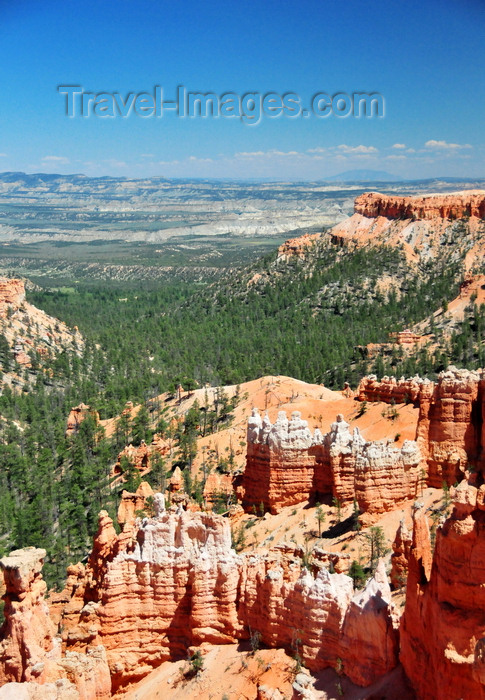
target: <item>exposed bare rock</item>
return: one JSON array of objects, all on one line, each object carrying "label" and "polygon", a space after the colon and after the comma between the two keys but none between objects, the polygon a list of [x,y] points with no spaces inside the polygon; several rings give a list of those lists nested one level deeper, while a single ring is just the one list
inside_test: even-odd
[{"label": "exposed bare rock", "polygon": [[384,563],[382,559],[378,565],[373,578],[369,579],[363,591],[356,592],[347,613],[342,633],[342,643],[344,654],[343,672],[359,685],[367,686],[396,666],[399,650],[399,639],[398,630],[394,627],[392,617],[391,592]]},{"label": "exposed bare rock", "polygon": [[24,281],[20,279],[10,278],[0,278],[0,315],[4,317],[7,313],[7,308],[18,308],[25,300],[25,288]]},{"label": "exposed bare rock", "polygon": [[[113,535],[109,519],[104,515],[86,571],[87,586],[78,588],[64,615],[64,639],[68,649],[84,651],[87,645],[103,644],[106,648],[114,688],[144,676],[165,659],[185,657],[187,648],[202,642],[223,643],[234,640],[243,628],[237,617],[236,601],[238,590],[240,559],[231,547],[231,535],[228,521],[208,513],[172,513],[159,509],[157,517],[147,520],[137,529],[126,529],[117,537]],[[102,558],[103,547],[107,559]]]},{"label": "exposed bare rock", "polygon": [[421,477],[422,457],[418,445],[413,441],[406,440],[401,448],[390,447],[386,442],[366,442],[356,427],[351,434],[348,424],[340,413],[325,436],[317,429],[312,433],[296,411],[289,422],[284,412],[280,412],[275,423],[271,424],[267,415],[262,421],[256,408],[248,422],[247,464],[243,479],[244,496],[243,503],[246,509],[259,508],[261,504],[275,514],[283,507],[328,494],[343,502],[357,501],[360,510],[370,522],[374,515],[394,508],[396,504],[414,497]]},{"label": "exposed bare rock", "polygon": [[80,694],[76,687],[66,679],[59,679],[58,681],[47,683],[40,685],[34,682],[19,683],[15,682],[8,683],[0,687],[0,700],[81,700]]},{"label": "exposed bare rock", "polygon": [[9,556],[0,559],[0,565],[3,570],[6,588],[4,615],[5,619],[1,634],[2,640],[0,648],[0,685],[10,681],[16,682],[46,679],[54,662],[49,663],[49,653],[54,659],[60,655],[60,650],[54,639],[55,631],[44,597],[46,592],[46,585],[42,577],[42,566],[46,554],[45,550],[32,547],[11,552]]},{"label": "exposed bare rock", "polygon": [[422,379],[418,376],[411,379],[402,378],[398,380],[394,377],[384,377],[379,381],[375,375],[368,375],[361,380],[357,392],[359,401],[378,401],[390,404],[392,403],[399,404],[419,401],[422,391],[422,384],[434,386],[428,379]]},{"label": "exposed bare rock", "polygon": [[361,453],[357,455],[355,466],[355,496],[362,515],[362,522],[372,522],[373,515],[392,510],[400,503],[415,496],[422,479],[423,465],[421,451],[415,441],[406,440],[401,448],[395,448],[384,442],[367,443],[363,447]]},{"label": "exposed bare rock", "polygon": [[28,548],[14,551],[0,560],[0,565],[3,571],[7,591],[5,597],[5,621],[1,631],[2,640],[0,647],[0,685],[7,689],[4,693],[5,699],[17,690],[16,683],[22,683],[21,693],[27,698],[49,699],[68,698],[83,700],[106,700],[111,697],[111,681],[103,647],[89,648],[86,654],[61,657],[61,640],[55,634],[56,629],[45,600],[46,585],[42,578],[41,570],[46,553],[43,549]]},{"label": "exposed bare rock", "polygon": [[406,584],[408,569],[408,565],[412,541],[411,533],[408,531],[403,518],[396,532],[395,538],[392,544],[393,553],[391,557],[391,572],[390,576],[391,582],[395,589],[401,588]]},{"label": "exposed bare rock", "polygon": [[295,567],[284,557],[255,557],[250,558],[244,573],[246,579],[243,586],[242,613],[251,628],[260,631],[264,642],[271,646],[282,645],[300,655],[308,669],[316,671],[342,664],[344,673],[355,683],[366,686],[397,665],[398,636],[392,625],[389,586],[382,566],[368,583],[365,591],[354,594],[351,579],[343,574],[331,573],[323,567],[314,575],[308,570]]},{"label": "exposed bare rock", "polygon": [[178,466],[174,470],[171,478],[169,484],[169,490],[173,493],[175,493],[183,490],[184,484],[182,472]]},{"label": "exposed bare rock", "polygon": [[55,379],[52,368],[44,366],[48,361],[53,359],[59,354],[66,351],[80,355],[84,344],[83,338],[77,329],[70,329],[62,322],[50,316],[26,301],[24,281],[20,279],[0,278],[0,333],[5,336],[13,358],[20,365],[26,368],[32,368],[32,358],[35,358],[36,369],[26,376],[22,373],[17,374],[11,367],[3,367],[2,383],[15,388],[21,387],[35,380],[37,373],[42,372],[51,379]]},{"label": "exposed bare rock", "polygon": [[[160,507],[153,518],[126,525],[121,535],[116,535],[107,513],[101,513],[99,530],[87,566],[75,570],[72,566],[61,621],[65,653],[60,663],[66,672],[75,667],[77,680],[82,676],[83,660],[98,653],[99,644],[105,647],[113,691],[141,678],[165,660],[185,658],[188,648],[205,644],[227,644],[249,636],[249,630],[257,630],[267,644],[298,653],[309,668],[317,670],[336,666],[342,658],[347,674],[356,682],[366,685],[397,663],[388,584],[380,576],[355,598],[351,578],[341,573],[330,573],[323,564],[329,558],[315,556],[313,573],[302,566],[302,559],[293,552],[283,550],[257,555],[238,555],[232,548],[229,520],[211,513],[169,512]],[[355,639],[363,640],[371,661],[355,659]]]},{"label": "exposed bare rock", "polygon": [[449,219],[457,219],[474,216],[481,219],[485,219],[485,192],[477,189],[452,194],[405,197],[375,193],[364,193],[356,198],[354,209],[355,213],[371,218],[384,217],[391,219],[421,219],[425,220],[438,218]]},{"label": "exposed bare rock", "polygon": [[416,439],[423,456],[425,471],[424,478],[428,486],[441,488],[444,481],[449,486],[462,480],[470,468],[474,469],[482,463],[483,448],[485,437],[483,416],[485,416],[484,401],[485,382],[482,371],[471,371],[451,367],[440,373],[437,383],[421,379],[417,377],[409,380],[385,377],[380,381],[373,375],[364,378],[359,385],[359,400],[364,401],[384,401],[388,403],[399,403],[409,400],[419,406],[419,416],[416,434]]},{"label": "exposed bare rock", "polygon": [[154,492],[149,483],[142,480],[135,493],[131,493],[123,489],[121,500],[118,509],[117,518],[119,525],[136,520],[138,510],[142,512],[145,507],[147,498],[153,498]]},{"label": "exposed bare rock", "polygon": [[232,474],[220,474],[216,472],[212,472],[208,476],[205,482],[203,492],[204,499],[206,503],[213,503],[219,498],[225,498],[226,502],[230,502],[233,498],[234,492],[234,480]]},{"label": "exposed bare rock", "polygon": [[450,240],[456,241],[455,251],[464,253],[464,268],[469,271],[485,255],[482,240],[485,205],[485,191],[471,190],[443,195],[432,195],[405,197],[375,193],[365,193],[356,198],[353,216],[333,227],[330,232],[331,239],[335,244],[343,245],[351,243],[352,245],[383,244],[400,247],[410,262],[427,261],[440,256],[441,243]]},{"label": "exposed bare rock", "polygon": [[77,406],[72,408],[68,416],[67,421],[66,436],[69,436],[77,432],[81,423],[90,415],[98,425],[99,421],[99,415],[96,410],[92,409],[87,404],[82,403]]},{"label": "exposed bare rock", "polygon": [[485,699],[483,639],[485,635],[485,534],[483,526],[483,512],[476,505],[477,488],[464,482],[457,491],[453,513],[437,531],[435,551],[431,567],[431,552],[426,518],[422,508],[416,515],[410,560],[405,611],[402,620],[401,643],[401,659],[407,674],[420,698],[424,700],[466,698]]},{"label": "exposed bare rock", "polygon": [[478,459],[481,445],[480,422],[481,407],[478,399],[481,376],[478,372],[471,372],[450,367],[446,372],[442,372],[432,394],[426,393],[421,396],[418,429],[418,439],[427,451],[428,473],[428,485],[440,488],[444,482],[450,485],[463,479],[468,462]]},{"label": "exposed bare rock", "polygon": [[311,234],[307,234],[285,241],[278,249],[278,260],[283,260],[287,261],[293,257],[303,257],[311,246],[313,246],[316,241],[322,238],[322,233]]}]

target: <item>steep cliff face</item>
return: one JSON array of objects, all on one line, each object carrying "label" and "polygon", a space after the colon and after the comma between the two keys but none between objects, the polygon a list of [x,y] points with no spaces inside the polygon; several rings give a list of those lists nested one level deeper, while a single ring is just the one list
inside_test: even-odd
[{"label": "steep cliff face", "polygon": [[373,375],[366,377],[360,382],[358,393],[360,401],[384,401],[388,403],[399,403],[405,401],[411,401],[419,406],[419,415],[416,434],[416,439],[425,460],[426,474],[426,484],[440,489],[444,481],[450,486],[464,478],[467,469],[481,466],[483,460],[484,432],[484,397],[485,381],[482,371],[471,371],[450,367],[447,371],[441,372],[436,383],[418,377],[408,380],[385,377],[380,381]]},{"label": "steep cliff face", "polygon": [[[382,564],[364,590],[354,594],[351,578],[343,574],[330,574],[325,567],[314,573],[295,565],[295,561],[288,558],[273,556],[254,557],[251,565],[244,568],[241,607],[241,615],[252,630],[260,631],[264,642],[271,646],[284,646],[300,656],[308,668],[318,671],[328,667],[340,667],[352,681],[362,686],[367,686],[396,666],[398,651],[398,635],[393,626],[389,584]],[[360,648],[365,650],[360,657]]]},{"label": "steep cliff face", "polygon": [[393,586],[397,589],[401,588],[406,584],[412,540],[411,535],[405,524],[404,520],[401,520],[400,524],[396,532],[395,538],[392,545],[391,568],[390,579]]},{"label": "steep cliff face", "polygon": [[382,244],[401,247],[409,260],[415,262],[419,260],[427,261],[440,257],[441,242],[453,242],[455,259],[464,258],[464,266],[467,271],[485,254],[482,239],[485,214],[485,191],[471,190],[444,195],[431,195],[408,197],[402,197],[377,193],[366,193],[356,198],[353,216],[331,228],[330,235],[334,243],[342,245],[348,242],[358,245],[369,243]]},{"label": "steep cliff face", "polygon": [[480,403],[478,397],[482,393],[481,376],[478,372],[452,369],[441,374],[432,394],[427,392],[422,395],[420,403],[420,414],[418,424],[418,439],[427,444],[428,482],[430,486],[440,487],[444,481],[450,485],[463,479],[468,462],[476,462],[480,454],[481,424],[482,420]]},{"label": "steep cliff face", "polygon": [[351,433],[347,422],[339,414],[329,433],[323,436],[318,428],[312,433],[298,412],[294,412],[290,421],[282,411],[273,425],[266,415],[263,421],[255,409],[248,422],[247,451],[247,463],[243,478],[243,504],[247,511],[262,506],[275,514],[285,506],[330,494],[343,503],[356,500],[364,520],[372,521],[372,516],[393,509],[396,504],[415,496],[421,475],[422,458],[417,443],[407,440],[400,449],[392,447],[386,442],[366,442],[357,428]]},{"label": "steep cliff face", "polygon": [[242,626],[237,617],[237,600],[240,566],[240,559],[231,546],[231,535],[228,522],[209,513],[166,512],[158,495],[154,498],[157,517],[145,520],[139,528],[128,522],[118,537],[106,513],[101,513],[99,530],[84,578],[84,585],[78,586],[63,615],[63,639],[67,648],[82,651],[88,646],[102,644],[106,650],[114,689],[142,677],[164,660],[185,657],[189,646],[203,642],[222,643],[234,640],[241,632]]},{"label": "steep cliff face", "polygon": [[431,195],[407,197],[374,193],[364,193],[355,199],[354,212],[370,218],[382,216],[392,219],[421,219],[425,220],[438,218],[449,219],[457,219],[474,216],[481,219],[485,219],[485,192],[478,190],[471,190],[454,194],[440,195]]},{"label": "steep cliff face", "polygon": [[407,674],[421,700],[468,698],[479,700],[485,698],[485,509],[483,496],[485,488],[462,482],[456,491],[453,514],[437,531],[435,552],[432,558],[426,515],[420,510],[415,518],[413,540],[410,556],[405,613],[402,618],[401,641],[401,659]]},{"label": "steep cliff face", "polygon": [[41,574],[43,562],[46,555],[45,549],[28,548],[23,550],[17,550],[0,560],[0,565],[3,570],[6,588],[4,616],[5,620],[1,633],[2,639],[0,650],[0,685],[10,681],[24,681],[37,680],[45,671],[44,663],[48,653],[56,654],[54,647],[54,627],[49,617],[47,606],[44,599],[46,586]]},{"label": "steep cliff face", "polygon": [[377,401],[390,404],[412,403],[419,403],[423,390],[423,385],[431,384],[434,389],[434,385],[429,380],[418,377],[407,379],[402,378],[398,380],[394,377],[383,377],[380,381],[375,374],[361,378],[357,391],[359,401]]},{"label": "steep cliff face", "polygon": [[289,421],[285,412],[279,412],[276,422],[272,424],[267,415],[262,420],[256,408],[248,420],[247,443],[247,462],[243,480],[244,494],[243,504],[246,509],[260,508],[261,504],[272,512],[278,512],[283,506],[295,504],[308,498],[313,489],[315,462],[315,456],[309,453],[310,448],[319,441],[321,435],[318,430],[315,437],[309,429],[307,421],[302,420],[300,412],[294,412]]},{"label": "steep cliff face", "polygon": [[[44,551],[23,550],[2,561],[9,589],[16,588],[6,609],[7,626],[2,649],[1,678],[5,681],[47,682],[61,678],[70,681],[84,700],[109,697],[109,685],[112,693],[143,677],[165,660],[186,658],[188,648],[205,644],[226,644],[250,637],[250,630],[257,630],[265,643],[298,654],[305,665],[314,670],[337,666],[356,683],[366,686],[397,665],[398,642],[388,584],[382,564],[365,589],[354,594],[352,580],[344,574],[327,571],[333,553],[317,552],[310,570],[302,566],[302,558],[289,548],[240,556],[232,549],[229,520],[209,513],[192,513],[174,508],[166,512],[161,494],[154,494],[155,517],[126,523],[118,536],[107,513],[101,512],[98,532],[88,564],[69,567],[66,590],[54,596],[50,618],[43,597],[45,587],[39,574]],[[22,608],[14,599],[25,589],[27,593]],[[54,633],[57,626],[62,630],[62,649]],[[29,562],[25,570],[16,561]],[[358,645],[366,650],[359,659]]]},{"label": "steep cliff face", "polygon": [[[6,588],[4,616],[5,621],[1,631],[0,656],[0,684],[6,697],[20,697],[25,688],[26,697],[51,698],[67,698],[82,700],[106,700],[111,697],[111,681],[104,648],[100,646],[91,646],[86,649],[86,654],[69,653],[62,656],[60,639],[56,633],[56,627],[49,614],[49,609],[45,600],[46,585],[42,578],[41,569],[46,554],[45,550],[33,548],[13,551],[9,556],[0,560],[0,565],[3,570]],[[17,683],[23,684],[19,689]]]}]

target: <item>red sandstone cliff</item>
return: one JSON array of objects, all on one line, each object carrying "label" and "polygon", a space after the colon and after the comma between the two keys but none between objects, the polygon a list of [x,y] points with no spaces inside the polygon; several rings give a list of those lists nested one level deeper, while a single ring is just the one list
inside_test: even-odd
[{"label": "red sandstone cliff", "polygon": [[454,240],[456,251],[461,250],[465,253],[464,268],[468,270],[484,257],[485,251],[481,237],[481,230],[485,213],[485,191],[473,190],[448,194],[405,197],[375,193],[365,193],[356,198],[353,216],[331,228],[330,235],[334,243],[342,245],[348,242],[358,245],[370,243],[400,246],[410,261],[427,260],[440,256],[440,243],[444,240]]},{"label": "red sandstone cliff", "polygon": [[434,556],[432,555],[427,520],[421,508],[415,517],[413,540],[410,556],[405,612],[402,619],[401,640],[401,659],[407,674],[421,700],[454,700],[458,698],[480,700],[485,699],[485,536],[484,521],[485,509],[484,498],[485,486],[477,487],[463,482],[456,491],[453,514],[437,530]]},{"label": "red sandstone cliff", "polygon": [[111,683],[104,647],[91,645],[84,654],[71,653],[62,655],[60,638],[56,634],[56,627],[49,614],[49,609],[45,600],[46,585],[42,578],[41,570],[46,551],[41,549],[27,548],[22,550],[17,550],[0,560],[0,565],[4,574],[6,587],[4,615],[5,619],[1,632],[0,655],[0,685],[7,697],[19,697],[24,687],[18,688],[17,683],[26,684],[25,692],[40,699],[63,698],[77,700],[106,700],[111,697]]},{"label": "red sandstone cliff", "polygon": [[[397,665],[398,637],[393,621],[389,584],[382,565],[363,591],[354,592],[351,578],[342,573],[330,573],[323,562],[329,558],[316,557],[311,571],[303,567],[301,558],[283,547],[270,553],[239,555],[232,549],[229,520],[210,513],[190,513],[176,507],[166,512],[161,494],[154,494],[155,517],[125,524],[121,535],[117,535],[106,512],[101,513],[98,533],[87,565],[71,566],[65,591],[55,596],[53,615],[62,630],[63,656],[43,599],[43,592],[23,610],[22,625],[18,629],[10,622],[5,635],[2,674],[6,680],[28,680],[39,661],[45,665],[51,646],[56,649],[55,676],[71,680],[85,700],[108,697],[105,691],[108,666],[113,692],[143,677],[166,659],[186,658],[188,648],[205,644],[225,644],[249,637],[249,629],[260,631],[264,642],[297,653],[308,667],[315,670],[340,666],[353,681],[365,687]],[[81,684],[83,664],[91,665],[96,684],[89,688]],[[29,567],[29,578],[40,576],[40,561],[37,555],[35,567]],[[30,630],[29,610],[33,610],[40,623]],[[359,659],[359,647],[366,648],[365,656]],[[8,573],[12,568],[7,561],[3,569]],[[34,611],[41,600],[40,612]]]},{"label": "red sandstone cliff", "polygon": [[481,219],[485,219],[485,192],[477,189],[449,194],[429,195],[408,197],[375,193],[364,193],[356,198],[354,208],[355,213],[371,218],[376,218],[380,216],[392,219],[421,219],[425,220],[438,218],[449,219],[457,219],[473,216]]},{"label": "red sandstone cliff", "polygon": [[385,377],[379,382],[374,374],[361,380],[358,391],[359,401],[384,401],[388,403],[400,403],[410,401],[419,406],[419,417],[417,426],[416,439],[424,458],[426,470],[425,479],[429,486],[441,488],[444,481],[450,486],[464,478],[469,468],[474,469],[482,463],[484,451],[484,397],[485,381],[482,371],[470,371],[450,367],[447,371],[440,373],[437,384],[418,377],[408,380]]},{"label": "red sandstone cliff", "polygon": [[357,428],[351,433],[348,425],[340,414],[328,434],[324,435],[317,428],[313,435],[298,412],[294,412],[290,421],[284,412],[279,412],[277,421],[272,425],[267,416],[262,420],[256,409],[248,422],[247,451],[247,463],[243,478],[243,505],[248,511],[262,507],[276,514],[283,507],[314,498],[319,499],[329,494],[343,503],[357,501],[363,520],[371,522],[374,515],[393,509],[398,503],[415,497],[421,477],[422,457],[417,443],[407,440],[401,448],[392,447],[385,441],[366,442]]}]

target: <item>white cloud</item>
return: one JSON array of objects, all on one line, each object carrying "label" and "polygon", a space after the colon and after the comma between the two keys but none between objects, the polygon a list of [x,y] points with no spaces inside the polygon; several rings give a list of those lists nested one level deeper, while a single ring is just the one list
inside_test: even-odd
[{"label": "white cloud", "polygon": [[252,152],[239,152],[235,153],[235,158],[241,157],[246,158],[263,157],[267,155],[267,152],[261,151],[256,151]]},{"label": "white cloud", "polygon": [[286,152],[282,151],[274,150],[269,152],[270,155],[281,156],[285,157],[290,156],[295,156],[300,157],[305,154],[303,154],[296,151],[290,151]]},{"label": "white cloud", "polygon": [[353,147],[345,144],[342,144],[337,147],[342,152],[347,154],[360,155],[367,155],[374,154],[378,152],[377,148],[373,146],[367,146],[361,145]]},{"label": "white cloud", "polygon": [[408,158],[404,155],[389,155],[384,159],[391,161],[400,161],[405,160]]},{"label": "white cloud", "polygon": [[42,162],[46,163],[53,162],[51,163],[67,164],[71,161],[66,157],[51,155],[49,155],[42,158]]},{"label": "white cloud", "polygon": [[467,144],[463,144],[449,143],[443,140],[429,140],[425,143],[425,147],[432,149],[445,150],[453,150],[465,148],[471,148],[471,145]]},{"label": "white cloud", "polygon": [[213,159],[211,158],[200,158],[192,155],[187,159],[192,162],[197,162],[202,163],[213,162]]},{"label": "white cloud", "polygon": [[399,143],[395,143],[392,147],[394,149],[405,149],[407,145]]},{"label": "white cloud", "polygon": [[7,154],[5,153],[0,153],[0,157],[7,157]]},{"label": "white cloud", "polygon": [[324,153],[328,150],[326,148],[320,147],[314,147],[316,148],[308,149],[307,148],[307,152],[310,153]]}]

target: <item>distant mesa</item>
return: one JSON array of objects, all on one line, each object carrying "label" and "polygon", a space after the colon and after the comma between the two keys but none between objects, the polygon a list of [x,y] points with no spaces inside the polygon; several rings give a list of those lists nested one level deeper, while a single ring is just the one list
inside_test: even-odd
[{"label": "distant mesa", "polygon": [[336,182],[395,182],[402,181],[403,178],[394,174],[384,171],[368,169],[353,169],[326,178],[327,181]]},{"label": "distant mesa", "polygon": [[427,195],[411,197],[405,197],[375,193],[365,193],[356,198],[354,210],[356,214],[360,214],[369,218],[384,217],[391,219],[414,219],[427,220],[437,218],[453,220],[469,217],[485,218],[485,191],[479,190],[470,190],[444,195]]}]

